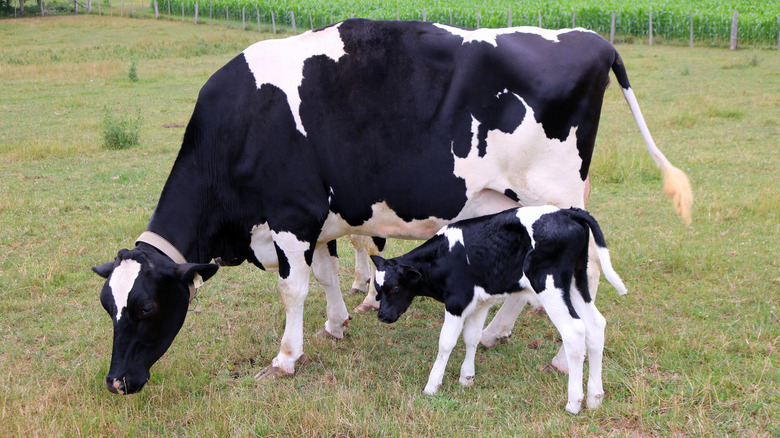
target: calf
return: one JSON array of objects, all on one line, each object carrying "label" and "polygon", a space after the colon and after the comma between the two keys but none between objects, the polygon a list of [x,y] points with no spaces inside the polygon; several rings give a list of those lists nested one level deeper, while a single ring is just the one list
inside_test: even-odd
[{"label": "calf", "polygon": [[461,369],[460,384],[471,385],[475,374],[474,358],[489,307],[512,293],[520,293],[524,300],[541,303],[562,337],[563,346],[570,369],[566,410],[575,414],[580,411],[583,397],[583,365],[587,348],[590,361],[587,404],[589,408],[599,407],[603,393],[601,374],[605,321],[593,302],[587,276],[589,231],[593,234],[601,267],[607,279],[621,295],[626,293],[626,288],[612,267],[603,234],[594,218],[583,210],[543,206],[510,209],[500,213],[457,222],[444,227],[432,238],[419,247],[404,255],[390,260],[371,256],[377,268],[375,284],[380,302],[378,318],[385,323],[395,322],[407,309],[415,296],[428,296],[445,303],[445,317],[439,340],[439,352],[424,390],[425,394],[434,394],[440,386],[448,358],[462,330],[467,351]]}]

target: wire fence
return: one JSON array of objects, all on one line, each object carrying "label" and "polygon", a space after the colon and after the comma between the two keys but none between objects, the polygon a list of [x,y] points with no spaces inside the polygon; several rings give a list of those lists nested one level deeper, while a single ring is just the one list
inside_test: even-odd
[{"label": "wire fence", "polygon": [[233,28],[281,33],[296,33],[325,26],[345,19],[358,17],[385,20],[415,20],[444,23],[473,28],[487,27],[536,26],[554,29],[573,27],[581,27],[595,31],[613,41],[634,42],[638,39],[647,43],[686,44],[692,46],[745,46],[780,49],[780,16],[758,16],[749,11],[741,16],[735,10],[733,15],[698,11],[684,14],[674,11],[637,8],[609,11],[596,8],[569,11],[554,9],[529,12],[524,10],[464,8],[422,10],[412,9],[394,11],[378,6],[370,10],[350,11],[336,2],[322,3],[315,9],[308,5],[299,6],[295,5],[271,6],[267,3],[249,0],[105,0],[98,1],[84,0],[54,3],[46,7],[41,0],[38,7],[29,7],[24,13],[85,13],[174,20],[200,24],[223,25]]}]

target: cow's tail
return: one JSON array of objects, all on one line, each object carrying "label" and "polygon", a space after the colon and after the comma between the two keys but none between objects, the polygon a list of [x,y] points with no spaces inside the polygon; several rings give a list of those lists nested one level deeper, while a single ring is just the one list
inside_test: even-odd
[{"label": "cow's tail", "polygon": [[628,292],[622,280],[613,268],[604,236],[595,218],[586,211],[576,208],[559,210],[574,220],[591,229],[596,245],[597,253],[602,270],[606,278],[613,286],[617,291],[619,295],[624,295]]},{"label": "cow's tail", "polygon": [[626,100],[643,137],[650,155],[661,170],[664,181],[664,192],[672,201],[676,210],[687,226],[691,223],[691,208],[693,201],[693,195],[688,178],[684,172],[672,165],[656,145],[650,133],[639,107],[638,102],[630,86],[624,64],[618,53],[615,51],[615,59],[612,65],[612,69],[620,85]]}]

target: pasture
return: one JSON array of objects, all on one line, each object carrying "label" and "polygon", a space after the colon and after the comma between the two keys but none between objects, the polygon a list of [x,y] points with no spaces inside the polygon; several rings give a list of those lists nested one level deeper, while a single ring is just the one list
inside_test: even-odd
[{"label": "pasture", "polygon": [[[326,317],[323,290],[313,283],[307,302],[304,347],[309,360],[293,379],[258,384],[252,376],[276,355],[285,319],[274,276],[247,265],[223,269],[200,290],[198,302],[168,353],[152,369],[152,378],[140,394],[124,397],[109,394],[104,383],[111,352],[111,324],[97,297],[104,281],[89,268],[110,260],[144,230],[175,156],[200,86],[218,68],[264,34],[171,22],[83,16],[19,19],[0,21],[0,206],[0,436],[539,436],[779,436],[780,425],[780,262],[780,57],[777,52],[635,45],[618,45],[654,139],[672,162],[688,173],[696,195],[693,225],[684,227],[662,193],[661,182],[616,83],[607,91],[591,174],[594,185],[588,208],[599,221],[612,252],[612,263],[630,290],[623,298],[603,279],[596,303],[608,322],[604,366],[605,402],[600,410],[566,414],[566,377],[544,371],[560,344],[558,333],[543,314],[522,314],[508,343],[477,351],[477,379],[471,388],[456,383],[463,345],[454,350],[439,395],[421,394],[435,356],[443,305],[420,299],[395,325],[384,325],[372,314],[355,315],[344,341],[315,338]],[[105,110],[141,116],[140,145],[126,150],[103,150],[101,130]],[[342,291],[352,283],[353,259],[346,240],[340,241]],[[416,243],[392,241],[388,257],[410,250]],[[345,296],[349,310],[363,297]],[[137,80],[128,78],[133,64]]]}]

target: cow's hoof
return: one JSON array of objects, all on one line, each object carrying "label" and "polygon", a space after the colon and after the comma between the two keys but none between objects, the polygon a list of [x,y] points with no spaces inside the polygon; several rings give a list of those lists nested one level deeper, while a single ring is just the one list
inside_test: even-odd
[{"label": "cow's hoof", "polygon": [[581,411],[582,400],[581,399],[576,402],[568,402],[565,409],[568,413],[576,415],[577,414]]},{"label": "cow's hoof", "polygon": [[260,381],[268,381],[287,378],[292,378],[295,373],[289,373],[285,371],[280,368],[272,366],[268,366],[255,375],[255,380]]},{"label": "cow's hoof", "polygon": [[487,348],[491,348],[497,345],[506,343],[513,333],[509,332],[508,334],[500,335],[499,336],[483,337],[480,341],[480,345]]},{"label": "cow's hoof", "polygon": [[561,374],[568,375],[568,372],[561,371],[560,369],[551,364],[547,364],[542,370],[542,372],[549,374]]},{"label": "cow's hoof", "polygon": [[602,394],[598,394],[594,396],[588,395],[586,403],[587,403],[587,407],[590,409],[596,409],[600,407],[604,396],[603,392]]},{"label": "cow's hoof", "polygon": [[[260,381],[268,381],[280,379],[292,378],[295,374],[295,372],[289,372],[285,371],[279,367],[271,365],[258,372],[255,376],[255,380]],[[306,365],[309,361],[307,355],[302,355],[296,360],[296,364],[301,366]]]},{"label": "cow's hoof", "polygon": [[362,303],[355,308],[354,307],[353,312],[360,314],[378,310],[378,308],[366,303]]},{"label": "cow's hoof", "polygon": [[551,365],[547,366],[550,367],[554,368],[557,372],[567,375],[569,374],[568,363],[563,361],[559,360],[559,356],[555,356],[552,360]]},{"label": "cow's hoof", "polygon": [[343,334],[340,338],[332,334],[326,330],[324,329],[323,329],[318,332],[314,335],[318,338],[325,339],[332,339],[339,340],[343,339]]},{"label": "cow's hoof", "polygon": [[365,295],[366,293],[366,291],[361,290],[357,288],[351,288],[348,293],[348,294],[353,295]]},{"label": "cow's hoof", "polygon": [[438,384],[436,385],[428,385],[424,388],[423,393],[427,395],[433,395],[437,393],[441,385],[442,384]]}]

